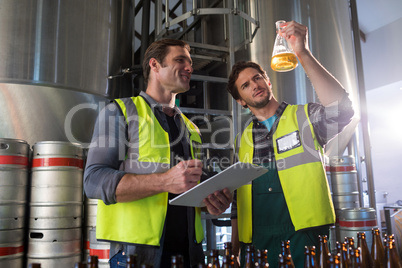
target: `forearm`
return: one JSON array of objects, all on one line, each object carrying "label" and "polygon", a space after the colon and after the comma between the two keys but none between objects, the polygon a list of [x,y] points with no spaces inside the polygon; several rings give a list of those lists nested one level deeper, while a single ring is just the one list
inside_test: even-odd
[{"label": "forearm", "polygon": [[325,107],[333,103],[338,102],[343,98],[345,91],[343,87],[332,74],[329,73],[317,60],[310,51],[308,44],[308,31],[307,27],[298,23],[293,21],[286,23],[288,25],[281,31],[281,35],[284,36],[293,49],[304,70],[309,78],[321,102]]},{"label": "forearm", "polygon": [[140,174],[127,173],[122,178],[116,188],[116,198],[117,202],[128,202],[137,200],[151,196],[159,193],[166,192],[177,194],[183,193],[196,185],[200,179],[202,172],[202,161],[195,159],[178,162],[178,164],[165,172],[160,173]]},{"label": "forearm", "polygon": [[127,173],[122,178],[117,186],[116,191],[116,202],[128,202],[137,200],[145,198],[166,191],[164,183],[163,174],[159,173],[140,175],[137,174]]},{"label": "forearm", "polygon": [[306,50],[305,51],[297,55],[299,60],[311,82],[313,86],[322,105],[327,106],[334,103],[341,101],[345,94],[345,90],[338,80],[323,67],[311,53],[310,51]]}]

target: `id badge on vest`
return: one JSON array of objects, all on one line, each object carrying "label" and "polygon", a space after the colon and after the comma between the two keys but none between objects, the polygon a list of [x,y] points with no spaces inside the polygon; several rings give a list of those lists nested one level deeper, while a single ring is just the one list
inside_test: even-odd
[{"label": "id badge on vest", "polygon": [[299,131],[298,130],[288,134],[277,139],[276,140],[278,153],[282,153],[293,149],[298,147],[301,146],[301,141],[299,133]]}]

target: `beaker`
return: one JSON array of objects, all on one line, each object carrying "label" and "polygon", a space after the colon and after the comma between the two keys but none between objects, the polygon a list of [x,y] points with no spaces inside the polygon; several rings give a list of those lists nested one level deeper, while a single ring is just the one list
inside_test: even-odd
[{"label": "beaker", "polygon": [[297,60],[296,55],[293,50],[288,44],[285,38],[279,34],[279,30],[284,29],[284,26],[280,26],[286,22],[284,20],[280,20],[275,23],[276,27],[276,31],[277,33],[274,45],[271,62],[271,67],[274,71],[281,72],[285,72],[290,71],[296,68],[298,64]]}]

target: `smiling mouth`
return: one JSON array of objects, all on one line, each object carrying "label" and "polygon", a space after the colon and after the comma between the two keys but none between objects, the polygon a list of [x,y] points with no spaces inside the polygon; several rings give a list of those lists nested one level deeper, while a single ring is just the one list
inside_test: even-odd
[{"label": "smiling mouth", "polygon": [[182,75],[182,78],[187,81],[190,81],[191,77],[187,75]]}]

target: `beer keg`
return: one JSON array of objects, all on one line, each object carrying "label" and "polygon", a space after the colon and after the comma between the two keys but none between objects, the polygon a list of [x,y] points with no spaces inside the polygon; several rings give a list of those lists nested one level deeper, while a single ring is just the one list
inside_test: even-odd
[{"label": "beer keg", "polygon": [[27,257],[28,264],[38,262],[45,268],[58,266],[67,267],[73,267],[75,263],[81,261],[82,249],[82,233],[83,183],[83,152],[82,148],[79,144],[66,142],[52,141],[42,141],[34,144],[33,151],[31,174],[31,189],[28,250]]},{"label": "beer keg", "polygon": [[0,267],[14,267],[12,268],[22,267],[23,263],[24,251],[24,229],[12,229],[10,230],[0,230]]},{"label": "beer keg", "polygon": [[354,237],[356,244],[357,242],[357,232],[365,232],[367,244],[369,249],[371,249],[372,241],[372,234],[371,229],[377,227],[376,212],[374,208],[346,208],[338,210],[338,214],[339,234],[338,241],[343,242],[346,237]]},{"label": "beer keg", "polygon": [[0,267],[22,267],[24,255],[24,244],[23,235],[25,231],[25,226],[28,182],[29,146],[26,141],[15,139],[0,139]]},{"label": "beer keg", "polygon": [[335,210],[343,208],[351,208],[360,206],[359,201],[358,180],[356,167],[354,158],[351,156],[337,156],[335,157],[331,157],[330,162],[331,179],[332,189],[332,196]]},{"label": "beer keg", "polygon": [[96,228],[91,228],[89,231],[90,247],[89,254],[92,256],[98,256],[99,263],[99,267],[101,268],[105,268],[109,267],[109,265],[108,260],[109,262],[110,243],[108,242],[102,241],[98,241],[96,238]]},{"label": "beer keg", "polygon": [[0,230],[15,229],[24,228],[25,208],[27,201],[28,175],[29,151],[29,146],[24,140],[4,139],[0,139],[0,216]]},{"label": "beer keg", "polygon": [[87,260],[90,255],[90,231],[96,227],[97,205],[98,200],[94,199],[85,198],[84,205],[84,216],[85,214],[84,220],[85,226],[83,236],[84,234],[84,252],[85,260]]}]

